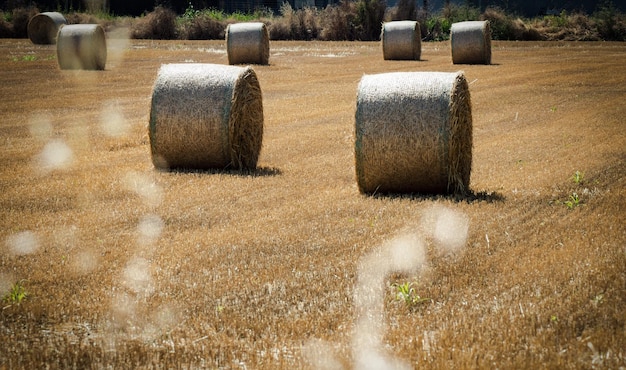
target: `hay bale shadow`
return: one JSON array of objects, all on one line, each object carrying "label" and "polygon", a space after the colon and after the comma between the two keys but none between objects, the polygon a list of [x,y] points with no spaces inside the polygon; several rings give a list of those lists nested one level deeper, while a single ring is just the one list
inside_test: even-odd
[{"label": "hay bale shadow", "polygon": [[506,200],[505,196],[497,192],[482,191],[476,192],[469,190],[470,191],[460,194],[438,194],[416,193],[380,193],[374,192],[370,194],[363,194],[366,196],[377,199],[405,199],[421,201],[428,200],[434,201],[443,200],[450,200],[458,203],[462,203],[464,202],[469,204],[474,203],[484,202],[488,203],[503,202]]},{"label": "hay bale shadow", "polygon": [[179,167],[180,168],[158,168],[158,172],[175,173],[209,175],[218,175],[216,174],[229,175],[239,177],[273,177],[282,175],[282,171],[280,169],[273,167],[258,167],[254,169],[236,169],[232,168],[220,169],[199,169]]}]

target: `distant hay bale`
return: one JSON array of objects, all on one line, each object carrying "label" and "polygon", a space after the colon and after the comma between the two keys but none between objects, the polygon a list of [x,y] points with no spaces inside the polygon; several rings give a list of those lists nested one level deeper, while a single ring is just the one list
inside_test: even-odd
[{"label": "distant hay bale", "polygon": [[265,24],[261,22],[247,22],[243,23],[228,24],[226,31],[226,39],[228,60],[230,65],[239,64],[256,64],[265,65],[269,64],[269,33]]},{"label": "distant hay bale", "polygon": [[421,33],[418,21],[393,21],[384,23],[381,32],[381,39],[383,51],[383,56],[385,60],[419,60],[421,53]]},{"label": "distant hay bale", "polygon": [[102,27],[96,24],[75,24],[62,26],[59,30],[57,40],[57,57],[60,69],[104,70],[107,57],[107,51],[105,33]]},{"label": "distant hay bale", "polygon": [[467,21],[452,24],[450,37],[452,57],[453,64],[491,64],[491,33],[490,26],[488,21]]},{"label": "distant hay bale", "polygon": [[62,14],[57,12],[45,12],[34,15],[29,21],[27,27],[28,38],[35,44],[55,44],[58,31],[61,25],[67,24],[66,20]]},{"label": "distant hay bale", "polygon": [[356,173],[359,190],[363,193],[403,193],[408,192],[431,193],[450,193],[463,194],[469,190],[472,155],[472,120],[469,88],[463,72],[452,73],[436,72],[396,72],[363,76],[358,87],[355,132],[355,151]]},{"label": "distant hay bale", "polygon": [[161,66],[153,90],[150,117],[149,133],[153,165],[161,169],[183,168],[192,169],[255,169],[262,145],[263,127],[263,110],[261,89],[255,72],[249,67],[228,66],[211,64],[166,64]]}]

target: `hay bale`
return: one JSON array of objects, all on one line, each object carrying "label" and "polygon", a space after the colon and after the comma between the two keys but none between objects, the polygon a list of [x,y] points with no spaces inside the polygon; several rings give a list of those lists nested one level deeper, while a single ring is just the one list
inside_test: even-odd
[{"label": "hay bale", "polygon": [[28,38],[35,44],[55,44],[56,42],[57,33],[61,25],[67,24],[66,20],[62,14],[57,12],[45,12],[34,15],[29,21],[27,27]]},{"label": "hay bale", "polygon": [[226,36],[227,52],[229,64],[258,64],[265,65],[269,64],[269,33],[265,24],[261,22],[249,22],[245,23],[228,24],[226,31]]},{"label": "hay bale", "polygon": [[210,64],[167,64],[161,66],[153,90],[150,117],[149,133],[153,165],[161,169],[181,168],[196,169],[226,168],[243,169],[254,169],[261,151],[263,131],[263,117],[262,94],[256,74],[250,67],[241,67]]},{"label": "hay bale", "polygon": [[463,72],[452,73],[436,72],[398,72],[363,76],[358,87],[355,132],[355,151],[356,173],[359,190],[363,193],[401,193],[408,192],[431,193],[465,193],[469,188],[472,154],[472,121],[469,88]]},{"label": "hay bale", "polygon": [[490,26],[488,21],[467,21],[452,24],[450,37],[452,57],[453,64],[491,64],[491,33]]},{"label": "hay bale", "polygon": [[421,33],[418,21],[394,21],[384,23],[381,32],[381,39],[383,51],[383,56],[385,60],[419,60],[421,53]]},{"label": "hay bale", "polygon": [[62,26],[59,30],[57,40],[57,57],[60,69],[104,70],[107,56],[107,51],[105,33],[102,27],[96,24],[75,24]]}]

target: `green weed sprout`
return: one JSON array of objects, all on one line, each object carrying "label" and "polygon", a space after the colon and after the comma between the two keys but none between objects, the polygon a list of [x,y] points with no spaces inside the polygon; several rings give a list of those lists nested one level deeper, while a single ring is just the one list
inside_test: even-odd
[{"label": "green weed sprout", "polygon": [[21,282],[16,282],[11,288],[4,298],[5,302],[12,304],[20,304],[22,300],[26,298],[28,294],[25,288]]},{"label": "green weed sprout", "polygon": [[396,291],[396,301],[403,301],[408,308],[411,308],[423,303],[431,301],[431,298],[424,298],[419,296],[416,291],[414,287],[412,282],[405,282],[401,284],[397,283],[392,284]]},{"label": "green weed sprout", "polygon": [[583,183],[584,179],[584,173],[579,171],[577,171],[573,174],[572,179],[572,180],[575,184],[579,185]]}]

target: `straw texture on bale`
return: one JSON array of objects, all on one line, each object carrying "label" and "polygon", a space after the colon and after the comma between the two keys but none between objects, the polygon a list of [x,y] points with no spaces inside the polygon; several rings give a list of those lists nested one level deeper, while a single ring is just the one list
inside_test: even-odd
[{"label": "straw texture on bale", "polygon": [[263,111],[261,90],[255,71],[249,67],[228,66],[211,64],[166,64],[161,66],[153,88],[150,117],[149,134],[151,147],[152,161],[155,167],[162,169],[184,168],[189,169],[255,169],[261,151],[263,132]]},{"label": "straw texture on bale", "polygon": [[463,72],[452,73],[436,72],[397,72],[363,76],[358,87],[355,121],[355,151],[356,173],[359,190],[363,193],[446,193],[465,194],[469,189],[472,155],[472,121],[469,88]]},{"label": "straw texture on bale", "polygon": [[29,21],[27,27],[28,38],[35,44],[55,44],[58,31],[61,25],[67,24],[66,20],[62,14],[57,12],[43,12],[32,17]]},{"label": "straw texture on bale", "polygon": [[72,25],[64,25],[59,30],[57,40],[57,57],[60,69],[104,70],[107,57],[107,51],[105,33],[102,27],[96,24],[74,24]]},{"label": "straw texture on bale", "polygon": [[265,24],[261,22],[248,22],[242,23],[228,24],[226,31],[226,38],[228,62],[232,65],[237,64],[256,64],[265,65],[269,64],[269,56],[270,52],[269,39],[269,32]]},{"label": "straw texture on bale", "polygon": [[491,33],[490,26],[488,21],[467,21],[452,24],[450,38],[452,57],[453,64],[491,64]]},{"label": "straw texture on bale", "polygon": [[385,60],[419,60],[421,55],[421,33],[418,21],[393,21],[384,23],[381,32],[381,39],[383,51],[383,56]]}]

